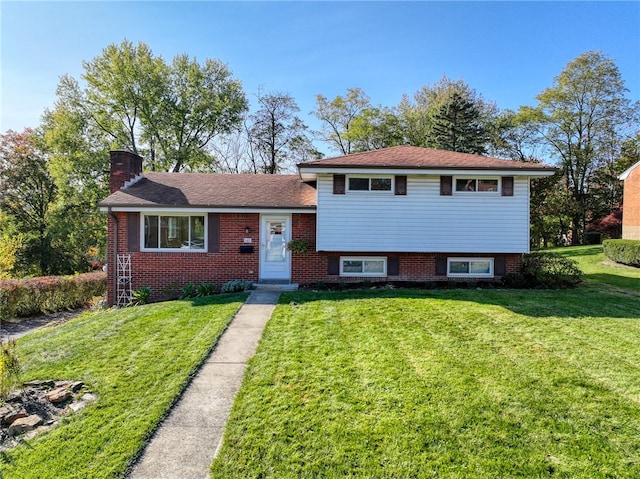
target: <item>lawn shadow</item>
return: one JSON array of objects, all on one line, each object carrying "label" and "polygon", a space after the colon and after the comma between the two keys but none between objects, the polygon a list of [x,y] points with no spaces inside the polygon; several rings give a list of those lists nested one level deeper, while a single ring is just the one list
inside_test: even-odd
[{"label": "lawn shadow", "polygon": [[302,291],[282,294],[279,304],[303,303],[319,301],[343,301],[378,298],[392,298],[426,300],[461,301],[503,307],[517,314],[540,318],[556,317],[581,318],[588,317],[601,318],[633,319],[640,320],[640,297],[635,291],[627,289],[620,290],[614,287],[601,287],[600,285],[586,284],[575,288],[558,290],[490,289],[471,288],[463,289],[397,289],[383,288],[340,291]]}]

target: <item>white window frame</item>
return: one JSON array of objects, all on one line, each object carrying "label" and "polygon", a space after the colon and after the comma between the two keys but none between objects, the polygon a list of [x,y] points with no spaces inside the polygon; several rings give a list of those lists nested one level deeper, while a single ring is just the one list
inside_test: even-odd
[{"label": "white window frame", "polygon": [[[447,277],[458,278],[490,278],[494,277],[494,258],[490,257],[447,257]],[[472,262],[475,261],[489,261],[489,273],[480,273],[482,274],[474,273],[451,273],[451,262]]]},{"label": "white window frame", "polygon": [[[453,193],[459,195],[494,195],[498,196],[501,194],[502,186],[502,180],[500,176],[492,176],[488,177],[482,176],[474,176],[466,175],[464,176],[454,176],[453,179],[453,186],[452,184]],[[474,180],[477,186],[478,181],[483,180],[497,180],[497,191],[490,191],[466,190],[457,190],[456,186],[458,180]]]},{"label": "white window frame", "polygon": [[[346,192],[354,194],[394,194],[394,175],[372,175],[354,174],[352,175],[346,175]],[[350,189],[350,179],[369,179],[369,188],[366,190],[354,190]],[[390,181],[390,190],[371,190],[371,179],[385,179]]]},{"label": "white window frame", "polygon": [[[387,257],[379,256],[340,256],[340,276],[357,277],[387,277]],[[380,273],[376,273],[364,272],[364,261],[382,261],[383,265],[383,271]],[[344,272],[344,261],[363,261],[363,272]]]},{"label": "white window frame", "polygon": [[[188,213],[160,212],[145,212],[140,215],[140,251],[147,252],[202,253],[208,252],[208,215],[205,213],[196,213],[192,214]],[[161,217],[175,217],[177,216],[189,218],[189,242],[192,241],[191,222],[190,217],[200,217],[204,219],[204,248],[198,248],[185,247],[177,248],[164,248],[160,247],[154,248],[145,247],[145,218],[150,216],[158,217],[158,245],[161,245],[160,231]],[[171,221],[168,225],[169,231],[169,236],[177,237],[177,224],[172,225],[176,231],[171,231],[172,227]]]}]

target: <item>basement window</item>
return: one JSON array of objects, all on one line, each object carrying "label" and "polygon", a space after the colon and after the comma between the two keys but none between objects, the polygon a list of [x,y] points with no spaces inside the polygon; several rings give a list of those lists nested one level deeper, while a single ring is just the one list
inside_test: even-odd
[{"label": "basement window", "polygon": [[494,258],[459,258],[451,257],[447,259],[447,276],[452,277],[494,277]]},{"label": "basement window", "polygon": [[387,276],[387,257],[340,257],[340,276],[381,277]]},{"label": "basement window", "polygon": [[201,251],[205,250],[205,215],[144,215],[144,228],[143,249],[148,250],[192,250]]}]

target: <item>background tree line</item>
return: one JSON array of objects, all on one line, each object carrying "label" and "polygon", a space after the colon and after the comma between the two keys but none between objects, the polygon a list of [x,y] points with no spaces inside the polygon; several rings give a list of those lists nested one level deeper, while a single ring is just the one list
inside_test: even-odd
[{"label": "background tree line", "polygon": [[616,64],[601,52],[587,52],[572,60],[537,98],[537,105],[519,107],[517,111],[501,110],[462,81],[444,77],[410,95],[405,94],[396,106],[374,105],[362,88],[351,88],[331,100],[318,93],[313,114],[318,121],[319,131],[311,131],[301,118],[296,100],[285,92],[256,91],[253,111],[239,81],[222,61],[207,58],[202,64],[183,54],[168,62],[154,55],[147,45],[127,42],[108,46],[99,57],[83,63],[84,73],[79,80],[66,75],[60,78],[54,107],[44,112],[40,126],[19,133],[10,131],[0,135],[0,277],[81,272],[104,260],[106,245],[106,220],[95,205],[108,194],[108,150],[123,147],[143,156],[146,170],[182,172],[199,171],[270,174],[295,171],[295,164],[324,156],[313,144],[322,142],[332,154],[341,155],[404,144],[528,161],[551,163],[559,167],[558,175],[532,182],[531,239],[533,248],[567,240],[575,244],[582,242],[586,231],[593,228],[612,236],[619,234],[621,185],[616,176],[640,159],[639,103],[631,103]]}]

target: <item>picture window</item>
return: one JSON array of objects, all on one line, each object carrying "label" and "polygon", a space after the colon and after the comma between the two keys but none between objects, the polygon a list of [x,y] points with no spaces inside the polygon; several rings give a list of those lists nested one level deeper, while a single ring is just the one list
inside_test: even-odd
[{"label": "picture window", "polygon": [[147,250],[155,249],[164,250],[192,250],[201,251],[205,250],[205,219],[204,215],[187,216],[188,215],[144,215],[144,227],[143,248]]}]

